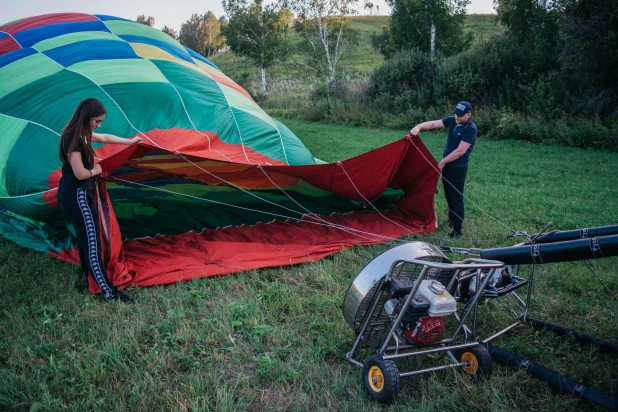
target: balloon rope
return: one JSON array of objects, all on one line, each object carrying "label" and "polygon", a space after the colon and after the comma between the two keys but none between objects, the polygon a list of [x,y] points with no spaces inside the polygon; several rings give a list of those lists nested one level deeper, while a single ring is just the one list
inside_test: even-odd
[{"label": "balloon rope", "polygon": [[282,188],[273,181],[263,168],[259,167],[263,174],[268,178],[270,182],[289,198],[291,200],[307,212],[308,216],[313,217],[323,222],[329,226],[348,232],[357,232],[374,236],[380,238],[407,243],[408,242],[400,240],[400,239],[364,231],[341,225],[326,221],[320,216],[312,212],[297,201]]},{"label": "balloon rope", "polygon": [[336,163],[342,170],[345,174],[356,191],[376,212],[386,220],[400,227],[409,232],[409,234],[414,234],[411,230],[389,219],[380,212],[358,189],[351,178],[348,174],[344,167],[342,162],[340,161]]},{"label": "balloon rope", "polygon": [[435,169],[439,173],[440,177],[450,185],[458,193],[464,198],[471,203],[481,211],[485,215],[504,227],[512,233],[516,233],[516,231],[512,229],[502,222],[488,213],[484,210],[477,204],[458,190],[454,185],[443,176],[441,171],[432,164],[423,153],[415,144],[412,138],[408,134],[407,138],[418,151],[431,167]]}]

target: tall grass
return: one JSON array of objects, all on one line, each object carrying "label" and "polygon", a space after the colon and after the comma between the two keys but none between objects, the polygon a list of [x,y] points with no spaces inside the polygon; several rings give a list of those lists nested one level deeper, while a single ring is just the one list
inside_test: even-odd
[{"label": "tall grass", "polygon": [[[236,411],[385,410],[365,399],[360,385],[360,369],[343,360],[355,337],[341,315],[342,298],[350,282],[369,259],[392,245],[355,248],[319,261],[296,266],[251,271],[235,275],[130,291],[137,301],[136,305],[106,304],[78,287],[79,269],[0,239],[0,410],[193,410]],[[557,230],[618,223],[617,153],[530,144],[522,141],[488,141],[480,138],[473,153],[467,186],[465,237],[453,243],[446,236],[448,229],[441,224],[436,233],[420,240],[466,247],[490,247],[513,244],[522,240],[507,237],[509,228],[534,233],[551,220]],[[512,369],[496,366],[491,380],[476,385],[454,370],[402,379],[400,396],[388,410],[595,410],[593,406],[575,398],[555,392],[545,384]],[[569,326],[610,341],[618,341],[618,305],[581,263],[538,265],[536,290],[531,316]],[[613,392],[612,379],[618,376],[617,360],[590,347],[521,327],[495,342],[609,394]],[[401,138],[406,130],[368,129],[290,121],[286,123],[318,157],[330,161],[342,160]],[[481,336],[487,336],[507,321],[504,309],[493,303],[480,307]],[[617,257],[593,261],[596,270],[611,290],[618,292]],[[439,156],[445,136],[441,133],[421,136],[434,156]],[[435,197],[440,223],[447,217],[442,193]],[[402,366],[413,368],[433,365],[431,361],[423,359]]]}]

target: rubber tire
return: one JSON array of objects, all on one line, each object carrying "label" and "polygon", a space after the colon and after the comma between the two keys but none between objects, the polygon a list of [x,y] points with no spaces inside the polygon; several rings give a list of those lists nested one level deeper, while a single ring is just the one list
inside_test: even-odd
[{"label": "rubber tire", "polygon": [[[362,371],[362,380],[364,389],[371,399],[381,404],[389,404],[394,400],[399,390],[400,380],[399,371],[394,361],[390,360],[385,360],[379,355],[375,354],[370,356],[365,360]],[[382,374],[384,379],[382,389],[378,391],[374,390],[369,381],[369,374],[372,367],[376,366]]]},{"label": "rubber tire", "polygon": [[471,373],[463,367],[460,368],[462,371],[472,377],[479,378],[483,378],[487,379],[491,376],[493,369],[491,356],[486,347],[480,345],[475,347],[466,349],[459,350],[454,352],[454,355],[459,362],[463,362],[464,354],[467,358],[471,353],[475,359],[476,357],[477,368],[475,373]]}]

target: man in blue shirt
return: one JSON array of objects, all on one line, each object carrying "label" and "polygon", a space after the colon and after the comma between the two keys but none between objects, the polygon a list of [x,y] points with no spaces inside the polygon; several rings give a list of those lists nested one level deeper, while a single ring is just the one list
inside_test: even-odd
[{"label": "man in blue shirt", "polygon": [[462,227],[464,216],[464,201],[463,196],[468,164],[477,135],[477,126],[470,120],[472,108],[470,103],[462,101],[457,104],[452,116],[439,120],[429,121],[416,125],[411,131],[411,135],[418,135],[421,131],[447,127],[448,135],[442,159],[438,166],[442,175],[444,190],[449,210],[449,224],[453,229],[449,236],[454,239],[462,236]]}]

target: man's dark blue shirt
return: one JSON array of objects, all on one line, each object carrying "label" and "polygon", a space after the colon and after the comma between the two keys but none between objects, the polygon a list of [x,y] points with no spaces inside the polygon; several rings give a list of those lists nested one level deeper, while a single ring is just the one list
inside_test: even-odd
[{"label": "man's dark blue shirt", "polygon": [[452,162],[448,163],[449,166],[456,167],[467,167],[470,157],[477,135],[477,127],[471,120],[460,126],[458,126],[453,115],[442,119],[443,126],[448,127],[448,136],[444,150],[443,158],[447,156],[459,147],[460,142],[470,143],[470,145],[465,154]]}]

